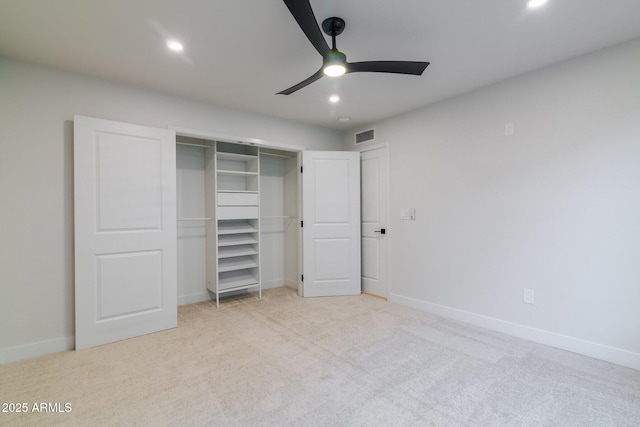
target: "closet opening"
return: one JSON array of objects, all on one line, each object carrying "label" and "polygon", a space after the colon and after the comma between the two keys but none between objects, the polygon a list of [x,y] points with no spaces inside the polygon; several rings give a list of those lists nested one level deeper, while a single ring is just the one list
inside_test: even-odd
[{"label": "closet opening", "polygon": [[300,291],[300,181],[298,152],[257,146],[252,144],[205,139],[178,135],[176,139],[178,290],[178,305],[214,299],[218,305],[224,302],[224,296],[250,292],[260,299],[262,289],[287,286]]}]

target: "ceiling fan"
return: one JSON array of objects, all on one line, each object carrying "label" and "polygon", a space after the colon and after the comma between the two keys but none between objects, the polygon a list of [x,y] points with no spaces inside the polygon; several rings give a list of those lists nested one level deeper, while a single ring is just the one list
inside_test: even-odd
[{"label": "ceiling fan", "polygon": [[360,72],[374,72],[416,75],[421,75],[429,64],[429,62],[404,61],[383,61],[347,62],[346,55],[336,49],[336,37],[342,33],[345,27],[345,21],[337,17],[326,18],[322,23],[322,30],[332,38],[332,48],[329,47],[318,25],[312,9],[309,0],[283,0],[291,13],[311,43],[323,58],[323,65],[318,71],[305,80],[293,86],[278,93],[279,94],[288,95],[297,91],[316,81],[325,75],[333,77],[347,73]]}]

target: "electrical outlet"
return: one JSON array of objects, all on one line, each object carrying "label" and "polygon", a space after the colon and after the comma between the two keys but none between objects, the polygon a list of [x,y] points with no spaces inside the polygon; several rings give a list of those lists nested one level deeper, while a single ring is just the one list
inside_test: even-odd
[{"label": "electrical outlet", "polygon": [[527,288],[523,289],[523,302],[529,304],[534,304],[534,292],[532,289],[528,289]]},{"label": "electrical outlet", "polygon": [[505,136],[512,136],[514,133],[514,124],[512,123],[508,123],[506,124],[505,125]]}]

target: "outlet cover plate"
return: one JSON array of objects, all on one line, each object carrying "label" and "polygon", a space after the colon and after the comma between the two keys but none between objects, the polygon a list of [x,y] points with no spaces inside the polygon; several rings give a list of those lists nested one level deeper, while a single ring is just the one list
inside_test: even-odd
[{"label": "outlet cover plate", "polygon": [[529,304],[534,304],[534,291],[531,289],[524,288],[523,291],[523,302]]}]

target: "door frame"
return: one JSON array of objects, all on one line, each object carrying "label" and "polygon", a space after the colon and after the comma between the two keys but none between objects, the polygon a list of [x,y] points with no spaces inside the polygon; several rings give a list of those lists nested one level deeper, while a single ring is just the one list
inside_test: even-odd
[{"label": "door frame", "polygon": [[[391,179],[390,168],[390,145],[387,143],[374,143],[376,144],[355,146],[352,151],[358,151],[362,156],[362,153],[379,149],[385,148],[387,152],[387,177],[385,185],[388,197],[387,198],[385,209],[387,217],[387,229],[389,229],[389,224],[391,223],[390,200],[390,183]],[[392,249],[392,239],[393,233],[384,235],[387,240],[386,257],[384,261],[386,264],[385,274],[386,292],[386,299],[388,300],[391,293],[391,284],[389,280],[391,276],[389,259]]]},{"label": "door frame", "polygon": [[174,131],[177,136],[181,136],[204,139],[233,143],[250,145],[259,147],[276,149],[285,151],[298,152],[304,151],[304,148],[299,146],[279,143],[261,139],[227,134],[180,127],[169,125],[167,129]]}]

